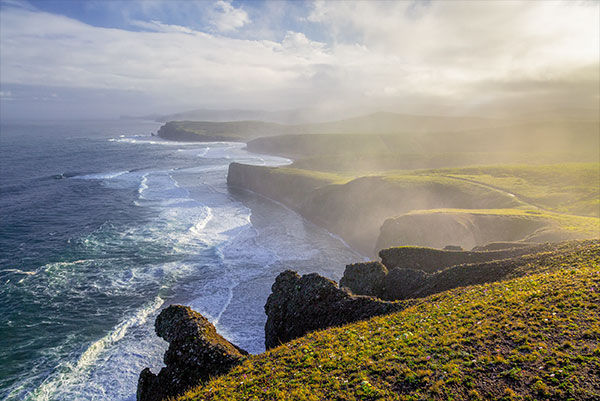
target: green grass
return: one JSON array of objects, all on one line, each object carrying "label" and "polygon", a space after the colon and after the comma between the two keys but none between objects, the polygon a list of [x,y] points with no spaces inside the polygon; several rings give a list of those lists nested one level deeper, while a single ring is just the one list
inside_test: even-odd
[{"label": "green grass", "polygon": [[517,216],[534,220],[538,220],[542,219],[548,221],[550,225],[554,225],[567,231],[576,231],[594,238],[600,237],[600,218],[562,214],[538,210],[510,208],[511,209],[433,209],[413,211],[409,214],[457,213],[462,213],[503,216]]},{"label": "green grass", "polygon": [[351,175],[316,171],[287,167],[269,168],[269,175],[278,175],[282,176],[310,178],[321,182],[321,185],[338,184],[344,184],[352,180],[355,176]]},{"label": "green grass", "polygon": [[536,166],[519,165],[515,166],[485,166],[428,170],[420,173],[428,175],[442,175],[479,182],[488,185],[513,193],[525,200],[556,212],[600,217],[600,163],[565,163],[559,164]]},{"label": "green grass", "polygon": [[418,304],[399,313],[313,333],[260,355],[253,356],[227,374],[188,392],[180,400],[524,400],[541,399],[564,400],[590,400],[600,398],[600,380],[597,373],[600,368],[600,243],[595,242],[573,243],[572,248],[553,257],[541,258],[542,267],[531,261],[531,270],[546,272],[508,281],[457,289],[422,299]]}]

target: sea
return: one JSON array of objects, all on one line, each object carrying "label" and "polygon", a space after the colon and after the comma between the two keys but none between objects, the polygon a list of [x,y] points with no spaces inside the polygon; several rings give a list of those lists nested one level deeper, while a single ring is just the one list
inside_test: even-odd
[{"label": "sea", "polygon": [[173,303],[188,305],[206,316],[223,336],[252,353],[264,352],[264,305],[275,277],[289,268],[302,274],[316,272],[338,281],[346,264],[363,259],[339,238],[312,224],[284,206],[248,191],[230,188],[225,183],[230,162],[269,166],[289,165],[290,159],[247,152],[243,143],[227,142],[201,143],[168,142],[153,135],[161,124],[148,121],[79,121],[2,122],[0,129],[0,400],[134,400],[139,372],[146,367],[157,373],[163,365],[162,358],[168,344],[154,334],[154,320],[160,310]]}]

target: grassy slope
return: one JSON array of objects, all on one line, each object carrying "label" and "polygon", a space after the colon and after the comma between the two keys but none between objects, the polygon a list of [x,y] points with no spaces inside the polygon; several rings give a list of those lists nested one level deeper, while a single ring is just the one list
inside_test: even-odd
[{"label": "grassy slope", "polygon": [[445,400],[482,399],[523,400],[527,399],[590,400],[600,398],[600,379],[597,373],[600,368],[600,244],[596,242],[574,243],[569,251],[540,258],[543,262],[533,262],[524,268],[539,274],[502,282],[457,289],[425,298],[418,304],[399,313],[313,333],[261,355],[253,356],[229,373],[187,393],[181,400],[324,400]]},{"label": "grassy slope", "polygon": [[474,167],[430,170],[422,173],[426,175],[443,175],[487,184],[515,194],[532,203],[556,212],[600,217],[600,163],[564,163],[558,164],[535,166],[527,166],[523,165],[511,166]]},{"label": "grassy slope", "polygon": [[409,214],[424,214],[447,213],[463,213],[487,215],[508,216],[517,216],[534,220],[547,220],[550,225],[555,225],[560,228],[567,231],[576,231],[592,237],[598,237],[600,234],[600,219],[591,217],[562,214],[538,210],[520,209],[514,208],[512,209],[433,209],[414,211]]}]

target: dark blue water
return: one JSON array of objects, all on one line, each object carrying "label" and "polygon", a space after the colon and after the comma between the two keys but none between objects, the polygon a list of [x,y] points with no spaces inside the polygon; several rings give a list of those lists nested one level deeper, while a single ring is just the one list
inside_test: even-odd
[{"label": "dark blue water", "polygon": [[156,123],[91,121],[86,122],[19,124],[2,123],[0,140],[0,400],[133,400],[138,373],[147,366],[158,372],[166,344],[153,334],[153,321],[160,309],[171,303],[187,303],[207,316],[223,335],[252,352],[263,351],[264,303],[276,274],[288,267],[302,272],[316,271],[338,280],[345,265],[359,257],[338,240],[283,207],[253,194],[226,188],[227,165],[233,161],[264,165],[286,164],[286,159],[248,153],[240,143],[167,143],[149,135],[159,127]]}]

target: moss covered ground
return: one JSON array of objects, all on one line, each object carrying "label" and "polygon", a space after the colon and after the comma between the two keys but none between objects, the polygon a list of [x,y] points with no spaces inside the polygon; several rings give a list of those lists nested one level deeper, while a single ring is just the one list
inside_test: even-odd
[{"label": "moss covered ground", "polygon": [[399,313],[341,327],[315,332],[260,355],[253,356],[227,374],[188,392],[179,400],[595,400],[600,399],[600,263],[600,244],[596,241],[572,242],[569,251],[532,260],[524,268],[537,273],[506,281],[456,289],[421,299],[417,304]]}]

